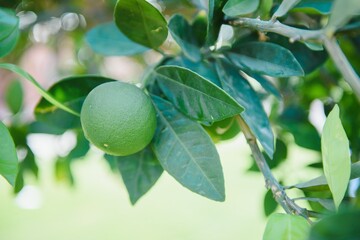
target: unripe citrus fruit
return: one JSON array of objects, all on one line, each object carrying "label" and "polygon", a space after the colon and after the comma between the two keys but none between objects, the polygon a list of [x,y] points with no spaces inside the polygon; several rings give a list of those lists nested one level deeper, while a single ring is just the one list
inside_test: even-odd
[{"label": "unripe citrus fruit", "polygon": [[143,149],[151,140],[154,134],[156,127],[156,112],[149,97],[140,89],[133,85],[119,82],[108,82],[98,86],[91,91],[86,98],[83,104],[81,112],[81,122],[86,138],[97,147],[110,155],[123,156],[129,155],[137,152]]}]

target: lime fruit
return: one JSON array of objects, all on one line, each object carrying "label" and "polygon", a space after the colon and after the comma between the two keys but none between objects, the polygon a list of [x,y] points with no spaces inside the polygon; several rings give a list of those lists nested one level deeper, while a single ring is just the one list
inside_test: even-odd
[{"label": "lime fruit", "polygon": [[111,155],[120,156],[125,156],[130,155],[139,151],[149,144],[154,134],[156,127],[156,113],[150,98],[142,90],[131,84],[118,82],[110,82],[99,85],[89,93],[84,102],[81,111],[81,122],[84,133],[87,139],[98,148]]}]

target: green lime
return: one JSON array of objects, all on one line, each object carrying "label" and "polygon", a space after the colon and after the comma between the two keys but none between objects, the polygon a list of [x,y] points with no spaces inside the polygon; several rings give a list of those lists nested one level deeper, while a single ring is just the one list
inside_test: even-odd
[{"label": "green lime", "polygon": [[156,113],[151,101],[150,97],[145,94],[142,90],[133,85],[119,82],[110,82],[100,85],[93,89],[86,98],[83,104],[81,112],[81,122],[86,138],[97,147],[110,155],[121,156],[130,155],[139,151],[149,144],[154,134],[156,127]]}]

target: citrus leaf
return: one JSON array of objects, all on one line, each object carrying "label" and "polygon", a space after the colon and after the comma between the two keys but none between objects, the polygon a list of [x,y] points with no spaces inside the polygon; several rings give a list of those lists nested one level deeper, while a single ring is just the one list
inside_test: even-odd
[{"label": "citrus leaf", "polygon": [[179,15],[175,15],[169,20],[169,24],[168,26],[171,33],[174,39],[179,45],[183,51],[184,55],[193,61],[197,62],[201,59],[201,55],[199,46],[197,45],[197,41],[195,38],[194,32],[192,29],[192,27],[183,16]]},{"label": "citrus leaf", "polygon": [[166,39],[168,34],[167,23],[165,19],[161,13],[153,6],[145,0],[119,0],[116,5],[114,14],[115,22],[120,31],[133,41],[142,45],[150,48],[157,49]]},{"label": "citrus leaf", "polygon": [[301,1],[302,0],[283,0],[280,5],[276,11],[273,15],[273,19],[274,17],[276,18],[281,17],[287,14],[288,11],[292,9],[295,5]]},{"label": "citrus leaf", "polygon": [[227,16],[234,17],[251,13],[255,11],[259,6],[259,0],[228,0],[223,9],[223,11]]},{"label": "citrus leaf", "polygon": [[[329,189],[327,185],[327,181],[324,175],[320,176],[305,182],[290,186],[289,188],[296,188],[306,190],[315,190],[313,189],[327,190]],[[358,178],[360,178],[360,162],[356,162],[356,163],[351,164],[351,171],[350,180]]]},{"label": "citrus leaf", "polygon": [[328,24],[326,27],[327,31],[332,33],[336,31],[338,29],[343,26],[352,18],[357,15],[360,15],[360,5],[358,0],[335,0],[332,7],[331,14],[329,19]]},{"label": "citrus leaf", "polygon": [[132,41],[125,36],[116,26],[112,21],[111,23],[107,23],[98,25],[86,33],[86,39],[92,49],[96,52],[103,55],[108,56],[125,56],[137,54],[142,53],[149,49]]},{"label": "citrus leaf", "polygon": [[326,15],[330,14],[332,5],[333,4],[333,0],[302,0],[295,6],[294,10],[309,13],[316,13],[324,15]]},{"label": "citrus leaf", "polygon": [[275,213],[269,217],[263,237],[263,240],[275,240],[273,239],[282,240],[303,240],[307,238],[310,227],[306,220],[301,216],[285,214]]},{"label": "citrus leaf", "polygon": [[163,66],[158,68],[157,68],[155,72],[157,80],[162,91],[179,110],[189,117],[205,123],[210,123],[224,119],[238,114],[244,110],[232,97],[230,97],[227,93],[217,86],[199,75],[185,68],[174,66]]},{"label": "citrus leaf", "polygon": [[15,73],[23,77],[27,80],[32,83],[41,95],[48,101],[55,106],[72,114],[79,117],[79,113],[66,106],[60,102],[56,99],[43,88],[42,87],[31,75],[22,69],[15,65],[6,63],[0,63],[0,68],[6,69]]},{"label": "citrus leaf", "polygon": [[[70,77],[63,79],[51,86],[47,93],[51,94],[55,100],[61,103],[66,106],[70,107],[76,111],[76,112],[80,112],[82,104],[84,100],[90,91],[97,86],[101,84],[115,80],[99,76],[83,75],[85,76],[76,76]],[[62,109],[54,105],[49,102],[43,97],[38,104],[35,109],[35,115],[38,120],[55,126],[62,129],[81,128],[80,118],[62,110]]]},{"label": "citrus leaf", "polygon": [[210,138],[200,124],[187,118],[175,109],[172,104],[158,97],[153,96],[153,101],[156,107],[158,115],[158,127],[153,140],[153,148],[155,153],[163,168],[181,184],[192,191],[215,201],[224,201],[225,197],[224,180],[221,163],[216,149]]},{"label": "citrus leaf", "polygon": [[270,76],[277,77],[302,76],[304,75],[304,71],[299,63],[290,51],[278,45],[272,43],[264,42],[251,42],[240,45],[242,46],[238,49],[237,49],[236,53],[228,53],[227,56],[236,66],[245,71],[251,71]]},{"label": "citrus leaf", "polygon": [[336,104],[333,109],[329,114],[327,118],[324,126],[322,135],[321,140],[321,146],[323,162],[324,173],[333,196],[336,208],[338,208],[344,196],[350,179],[351,171],[351,166],[350,153],[349,142],[340,120],[339,115],[339,108]]},{"label": "citrus leaf", "polygon": [[125,185],[129,194],[130,200],[132,204],[135,204],[143,195],[147,193],[160,177],[163,171],[163,169],[159,163],[150,147],[146,147],[146,148],[139,152],[128,156],[117,156],[105,155],[105,158],[110,162],[114,161],[117,167],[120,172]]},{"label": "citrus leaf", "polygon": [[17,80],[13,81],[12,81],[8,87],[5,93],[5,97],[6,103],[8,107],[11,111],[14,114],[18,113],[20,110],[22,106],[23,102],[23,90],[21,82]]},{"label": "citrus leaf", "polygon": [[0,8],[0,42],[2,42],[2,40],[8,37],[18,26],[19,22],[19,18],[16,16],[14,11],[10,9],[4,8]]},{"label": "citrus leaf", "polygon": [[206,43],[209,47],[215,44],[218,38],[221,26],[223,22],[224,14],[222,10],[227,1],[228,0],[209,0],[208,22],[207,33],[207,38]]},{"label": "citrus leaf", "polygon": [[9,35],[0,40],[0,58],[5,56],[9,54],[15,47],[18,41],[20,36],[20,32],[18,28],[17,28],[18,27],[17,25]]},{"label": "citrus leaf", "polygon": [[277,208],[278,204],[274,198],[273,194],[271,190],[268,190],[265,195],[264,198],[264,212],[266,217],[267,217],[273,213]]},{"label": "citrus leaf", "polygon": [[279,91],[269,80],[258,74],[250,74],[250,76],[256,80],[258,82],[259,82],[262,87],[269,93],[273,94],[277,99],[281,100],[282,98],[281,93]]},{"label": "citrus leaf", "polygon": [[15,186],[15,182],[18,170],[18,160],[14,142],[8,130],[5,125],[1,122],[0,123],[0,175],[1,175],[13,186]]},{"label": "citrus leaf", "polygon": [[352,210],[354,211],[349,211],[338,213],[334,215],[328,216],[313,225],[310,231],[308,240],[338,240],[342,239],[351,240],[360,239],[360,230],[359,232],[360,226],[360,210]]},{"label": "citrus leaf", "polygon": [[241,76],[236,68],[228,62],[224,60],[219,60],[216,65],[216,69],[222,85],[223,89],[231,96],[242,106],[246,109],[241,115],[249,126],[252,131],[259,141],[264,148],[266,153],[272,158],[274,153],[274,136],[268,118],[256,93],[252,88],[248,82]]}]

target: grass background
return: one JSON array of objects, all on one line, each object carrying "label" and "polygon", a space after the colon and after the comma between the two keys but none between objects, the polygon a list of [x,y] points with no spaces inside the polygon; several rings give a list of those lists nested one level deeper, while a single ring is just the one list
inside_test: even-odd
[{"label": "grass background", "polygon": [[[250,152],[246,144],[241,136],[234,140],[216,145],[221,158],[225,177],[226,201],[222,203],[214,202],[195,194],[184,188],[165,172],[157,183],[135,206],[131,206],[124,186],[119,176],[112,173],[105,161],[95,151],[91,156],[77,162],[73,166],[76,186],[72,187],[54,180],[51,162],[46,161],[41,164],[40,182],[34,182],[42,202],[41,207],[36,209],[22,209],[17,202],[31,202],[34,197],[30,194],[19,199],[11,193],[11,188],[4,180],[0,178],[0,240],[113,240],[117,239],[130,240],[206,240],[261,239],[265,227],[266,221],[263,211],[263,199],[265,192],[263,177],[259,174],[245,171],[251,164]],[[315,157],[311,155],[302,154],[306,160]],[[292,151],[295,158],[299,159],[298,151]],[[294,174],[297,181],[300,175]]]}]

